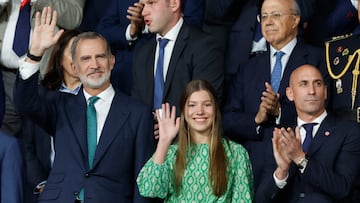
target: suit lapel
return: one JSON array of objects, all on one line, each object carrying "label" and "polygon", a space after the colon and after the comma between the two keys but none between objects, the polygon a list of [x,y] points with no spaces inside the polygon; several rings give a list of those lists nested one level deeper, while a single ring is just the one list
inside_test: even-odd
[{"label": "suit lapel", "polygon": [[97,146],[95,155],[94,160],[93,167],[94,169],[104,155],[113,141],[117,136],[121,136],[120,130],[124,124],[128,117],[130,113],[127,110],[127,105],[128,101],[125,97],[121,97],[119,93],[115,93],[115,96],[113,100],[107,117]]},{"label": "suit lapel", "polygon": [[311,143],[309,151],[309,155],[311,155],[317,152],[323,145],[323,143],[327,141],[329,136],[333,134],[334,130],[335,122],[334,118],[328,115],[323,121],[320,126],[314,138]]},{"label": "suit lapel", "polygon": [[164,89],[164,93],[163,98],[165,98],[170,89],[170,84],[173,82],[171,82],[174,76],[175,71],[178,66],[176,65],[182,54],[187,43],[189,36],[189,29],[185,23],[184,23],[181,28],[175,43],[169,64],[166,79]]},{"label": "suit lapel", "polygon": [[[78,95],[75,96],[71,95],[67,96],[70,97],[74,97],[72,98],[67,100],[68,102],[64,104],[67,120],[69,121],[69,125],[71,129],[74,133],[73,134],[81,149],[84,158],[87,162],[87,147],[86,120],[86,108],[87,106],[83,91],[81,88]],[[79,117],[80,114],[80,119]]]}]

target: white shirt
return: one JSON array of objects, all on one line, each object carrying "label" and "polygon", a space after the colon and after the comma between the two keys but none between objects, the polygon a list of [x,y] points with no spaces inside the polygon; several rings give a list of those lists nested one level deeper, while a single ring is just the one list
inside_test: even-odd
[{"label": "white shirt", "polygon": [[358,0],[351,0],[352,5],[357,9],[358,7]]},{"label": "white shirt", "polygon": [[164,81],[166,81],[166,77],[168,69],[169,64],[173,50],[177,37],[180,31],[181,27],[183,23],[183,18],[180,18],[176,25],[167,33],[166,32],[165,36],[160,36],[158,33],[156,36],[157,43],[155,55],[154,72],[154,77],[156,73],[156,66],[158,58],[159,52],[159,46],[158,39],[160,38],[164,38],[169,39],[169,41],[166,46],[164,50],[164,68],[163,72],[164,76]]},{"label": "white shirt", "polygon": [[290,56],[293,50],[296,45],[297,41],[297,38],[295,38],[292,40],[285,46],[280,50],[277,50],[270,45],[270,66],[271,70],[270,74],[273,71],[276,60],[276,58],[275,53],[279,51],[285,52],[281,59],[282,67],[282,72],[281,77],[282,77],[286,66]]},{"label": "white shirt", "polygon": [[[110,86],[102,92],[96,96],[100,98],[96,101],[94,105],[96,110],[97,122],[97,142],[98,144],[106,119],[108,114],[115,94],[115,92],[111,84],[110,85]],[[84,95],[88,104],[89,102],[89,98],[93,95],[88,94],[83,88]]]}]

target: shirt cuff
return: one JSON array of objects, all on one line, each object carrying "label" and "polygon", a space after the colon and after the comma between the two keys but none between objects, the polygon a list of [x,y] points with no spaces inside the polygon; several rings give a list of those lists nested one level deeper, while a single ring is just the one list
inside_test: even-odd
[{"label": "shirt cuff", "polygon": [[287,174],[287,175],[284,179],[280,180],[276,177],[275,173],[274,171],[273,176],[274,180],[277,187],[281,189],[283,189],[287,183],[287,181],[289,174]]},{"label": "shirt cuff", "polygon": [[358,7],[358,0],[351,0],[352,5],[357,9]]},{"label": "shirt cuff", "polygon": [[125,35],[126,36],[126,40],[130,42],[134,41],[138,38],[136,37],[132,38],[130,34],[130,29],[131,25],[130,23],[127,27]]},{"label": "shirt cuff", "polygon": [[279,108],[279,114],[276,118],[276,121],[275,121],[277,125],[279,125],[281,120],[281,108]]},{"label": "shirt cuff", "polygon": [[24,80],[28,79],[29,78],[33,75],[38,71],[39,71],[40,67],[40,63],[29,63],[25,61],[26,57],[23,57],[19,59],[19,69],[20,77]]}]

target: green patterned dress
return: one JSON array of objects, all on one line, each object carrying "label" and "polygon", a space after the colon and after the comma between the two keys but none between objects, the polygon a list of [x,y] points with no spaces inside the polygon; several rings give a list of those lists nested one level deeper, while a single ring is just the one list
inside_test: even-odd
[{"label": "green patterned dress", "polygon": [[178,196],[175,193],[175,188],[173,178],[173,168],[175,161],[175,156],[177,149],[177,145],[171,145],[167,154],[166,161],[162,164],[155,164],[152,158],[147,162],[140,172],[137,181],[141,196],[152,197],[157,197],[165,199],[165,202],[182,202],[186,203],[197,202],[204,202],[208,203],[215,202],[233,203],[252,202],[253,196],[253,176],[247,151],[240,145],[231,141],[222,140],[228,160],[228,188],[225,194],[219,198],[212,194],[212,188],[209,182],[208,176],[209,162],[209,146],[206,144],[192,144],[187,159],[188,160],[182,182],[182,187]]}]

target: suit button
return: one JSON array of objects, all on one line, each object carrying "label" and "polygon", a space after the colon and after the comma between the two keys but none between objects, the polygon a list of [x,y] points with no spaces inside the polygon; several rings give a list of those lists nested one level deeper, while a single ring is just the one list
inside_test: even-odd
[{"label": "suit button", "polygon": [[85,177],[90,177],[90,175],[91,174],[87,173],[86,172]]},{"label": "suit button", "polygon": [[300,198],[304,198],[305,197],[305,193],[300,193],[299,196]]}]

